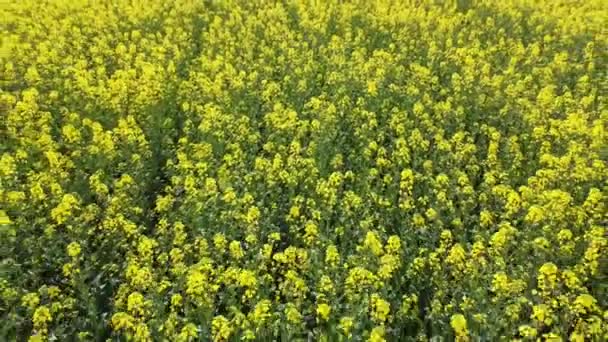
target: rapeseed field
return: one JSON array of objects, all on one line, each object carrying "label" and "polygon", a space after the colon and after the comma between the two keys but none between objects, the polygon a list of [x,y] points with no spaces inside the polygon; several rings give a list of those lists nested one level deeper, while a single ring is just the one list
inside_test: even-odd
[{"label": "rapeseed field", "polygon": [[8,0],[0,3],[0,341],[604,341],[608,340],[608,4],[605,0],[400,1],[224,0]]}]

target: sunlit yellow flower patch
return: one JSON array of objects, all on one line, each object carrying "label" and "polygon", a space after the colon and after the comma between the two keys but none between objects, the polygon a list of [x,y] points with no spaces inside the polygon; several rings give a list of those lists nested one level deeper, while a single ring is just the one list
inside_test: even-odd
[{"label": "sunlit yellow flower patch", "polygon": [[602,341],[608,338],[607,268],[608,228],[608,1],[596,0],[427,0],[379,1],[145,0],[23,0],[1,2],[0,19],[0,341],[98,340],[143,341],[502,341]]}]

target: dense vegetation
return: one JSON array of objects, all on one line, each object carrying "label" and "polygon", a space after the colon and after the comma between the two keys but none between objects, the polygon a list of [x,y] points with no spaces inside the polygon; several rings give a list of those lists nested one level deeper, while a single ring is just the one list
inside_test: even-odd
[{"label": "dense vegetation", "polygon": [[0,8],[0,340],[76,340],[171,341],[304,340],[337,341],[480,340],[605,341],[608,337],[608,130],[608,2],[602,0],[404,1],[227,1],[179,0],[3,1]]}]

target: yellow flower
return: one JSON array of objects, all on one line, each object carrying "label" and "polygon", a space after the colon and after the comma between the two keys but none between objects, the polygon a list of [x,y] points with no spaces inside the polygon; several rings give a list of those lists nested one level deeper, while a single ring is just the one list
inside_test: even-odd
[{"label": "yellow flower", "polygon": [[362,267],[357,266],[349,270],[349,273],[345,281],[345,290],[348,297],[351,297],[356,294],[374,285],[377,281],[377,277],[370,271]]},{"label": "yellow flower", "polygon": [[461,314],[456,314],[451,316],[450,324],[454,331],[456,335],[456,339],[459,340],[463,341],[468,340],[468,335],[467,322],[465,317]]},{"label": "yellow flower", "polygon": [[375,96],[378,94],[378,86],[376,81],[375,80],[371,80],[367,82],[367,90],[370,95]]},{"label": "yellow flower", "polygon": [[145,323],[141,322],[137,324],[136,323],[134,330],[135,330],[134,339],[136,341],[152,341],[151,336],[151,334],[148,327]]},{"label": "yellow flower", "polygon": [[28,340],[28,342],[43,342],[47,341],[46,335],[45,337],[41,331],[40,333],[38,333],[29,337]]},{"label": "yellow flower", "polygon": [[383,325],[379,326],[377,326],[372,329],[368,342],[385,342],[386,340],[384,337],[385,333],[385,329]]},{"label": "yellow flower", "polygon": [[519,303],[508,304],[505,310],[505,315],[512,320],[516,320],[519,316],[521,309],[521,307]]},{"label": "yellow flower", "polygon": [[549,342],[560,342],[564,340],[558,334],[554,333],[546,333],[548,334],[544,334],[543,333],[544,341]]},{"label": "yellow flower", "polygon": [[532,318],[548,326],[552,324],[552,312],[550,308],[546,305],[544,304],[537,304],[539,305],[534,305],[532,308],[533,312],[532,313]]},{"label": "yellow flower", "polygon": [[544,264],[540,267],[539,272],[537,279],[538,279],[538,284],[539,288],[543,291],[548,291],[554,288],[556,284],[557,278],[558,269],[556,265],[550,262]]},{"label": "yellow flower", "polygon": [[[94,322],[75,316],[79,290],[97,286],[92,266],[117,280],[111,299],[111,337],[128,341],[249,340],[278,338],[288,323],[287,339],[313,335],[320,340],[425,340],[425,321],[451,323],[432,334],[439,340],[471,341],[481,330],[488,340],[606,340],[608,316],[601,293],[608,238],[606,226],[607,198],[605,62],[607,0],[471,1],[408,1],[409,6],[397,6],[401,1],[247,1],[45,1],[3,1],[0,70],[0,249],[8,248],[8,277],[0,277],[0,299],[7,341],[22,338],[22,328],[30,328],[30,340],[92,338]],[[417,297],[426,283],[432,286],[433,298]],[[486,284],[492,291],[477,291]]]},{"label": "yellow flower", "polygon": [[512,191],[508,194],[507,201],[505,208],[510,215],[514,214],[518,212],[520,208],[521,204],[521,200],[519,195],[516,192]]},{"label": "yellow flower", "polygon": [[380,262],[380,266],[377,273],[379,278],[385,280],[391,278],[392,274],[400,267],[401,257],[391,254],[386,254],[381,257]]},{"label": "yellow flower", "polygon": [[21,301],[23,305],[31,309],[34,309],[39,304],[40,300],[39,296],[35,293],[32,292],[27,294],[22,297]]},{"label": "yellow flower", "polygon": [[55,208],[51,210],[51,217],[55,220],[57,224],[62,224],[66,222],[71,215],[73,210],[78,206],[79,201],[74,195],[70,194],[65,194],[62,198],[60,203]]},{"label": "yellow flower", "polygon": [[422,228],[424,227],[426,222],[423,216],[418,213],[415,213],[412,220],[414,224],[415,227]]},{"label": "yellow flower", "polygon": [[81,248],[78,242],[71,242],[67,247],[67,251],[69,256],[74,258],[81,254]]},{"label": "yellow flower", "polygon": [[304,238],[306,242],[308,245],[312,245],[316,240],[318,235],[318,229],[317,225],[313,222],[312,221],[308,221],[305,226],[305,234]]},{"label": "yellow flower", "polygon": [[378,294],[372,294],[371,299],[371,316],[374,321],[381,324],[385,322],[389,316],[390,310],[390,304],[379,296]]},{"label": "yellow flower", "polygon": [[0,211],[0,225],[7,225],[12,223],[12,222],[8,216],[5,211],[1,210]]},{"label": "yellow flower", "polygon": [[145,300],[143,295],[138,292],[133,292],[128,296],[127,301],[127,307],[129,312],[134,315],[143,316],[146,314],[147,310],[146,308],[148,304]]},{"label": "yellow flower", "polygon": [[288,303],[285,308],[284,311],[287,321],[292,324],[300,324],[302,321],[302,316],[301,314],[293,303]]},{"label": "yellow flower", "polygon": [[246,288],[244,296],[248,299],[252,298],[255,294],[257,290],[257,279],[254,272],[249,270],[241,270],[238,275],[238,282],[240,286]]},{"label": "yellow flower", "polygon": [[320,279],[318,284],[319,296],[320,297],[332,294],[334,291],[334,286],[333,282],[329,276],[323,275]]},{"label": "yellow flower", "polygon": [[66,125],[62,127],[62,135],[65,141],[69,143],[75,143],[79,142],[81,138],[80,131],[77,129],[71,124],[66,124]]},{"label": "yellow flower", "polygon": [[582,333],[575,331],[571,333],[570,338],[569,340],[573,342],[584,342],[585,340],[585,335]]},{"label": "yellow flower", "polygon": [[78,273],[78,269],[75,269],[74,264],[72,263],[67,263],[62,266],[62,273],[65,277],[69,277],[73,274],[77,274]]},{"label": "yellow flower", "polygon": [[300,207],[297,205],[295,205],[291,207],[289,211],[289,217],[294,220],[300,217]]},{"label": "yellow flower", "polygon": [[246,214],[245,216],[245,220],[248,224],[253,225],[257,224],[261,214],[261,213],[258,207],[253,206],[248,209]]},{"label": "yellow flower", "polygon": [[466,253],[463,247],[458,243],[451,248],[447,257],[446,260],[447,263],[452,266],[454,271],[463,271],[465,267]]},{"label": "yellow flower", "polygon": [[375,232],[369,231],[366,235],[365,239],[363,243],[363,246],[377,256],[380,256],[383,252],[383,250],[382,245],[378,236]]},{"label": "yellow flower", "polygon": [[192,323],[187,323],[182,329],[178,336],[178,340],[181,341],[190,341],[195,339],[199,334],[198,329],[196,325]]},{"label": "yellow flower", "polygon": [[230,337],[233,331],[233,329],[230,324],[230,321],[221,315],[219,316],[215,316],[212,321],[212,333],[214,341],[227,341]]},{"label": "yellow flower", "polygon": [[156,211],[160,213],[168,211],[173,205],[174,201],[173,195],[169,194],[164,196],[159,196],[156,201]]},{"label": "yellow flower", "polygon": [[488,227],[492,225],[493,223],[493,216],[490,211],[484,210],[480,212],[480,223],[482,227]]},{"label": "yellow flower", "polygon": [[[192,300],[199,305],[203,305],[212,303],[211,294],[216,290],[217,286],[211,282],[209,278],[208,269],[204,268],[200,269],[194,269],[190,271],[186,277],[186,293],[190,298]],[[211,267],[211,265],[206,265],[206,267]]]},{"label": "yellow flower", "polygon": [[25,201],[26,197],[25,193],[21,191],[9,191],[6,195],[7,199],[10,204],[15,204],[22,203]]},{"label": "yellow flower", "polygon": [[256,339],[256,337],[255,332],[250,329],[246,329],[243,333],[241,338],[242,340],[251,341]]},{"label": "yellow flower", "polygon": [[171,306],[174,308],[178,308],[182,305],[183,297],[179,294],[173,294],[171,298]]},{"label": "yellow flower", "polygon": [[56,298],[60,295],[61,291],[59,287],[55,286],[49,286],[48,290],[48,294],[51,299],[55,299]]},{"label": "yellow flower", "polygon": [[537,330],[534,328],[528,325],[523,325],[518,328],[520,334],[524,337],[530,338],[534,338],[537,334]]},{"label": "yellow flower", "polygon": [[505,293],[505,294],[509,292],[509,281],[507,275],[503,272],[499,272],[494,275],[492,282],[492,291],[500,295],[501,293]]},{"label": "yellow flower", "polygon": [[596,299],[592,296],[588,294],[581,294],[575,299],[574,304],[574,309],[580,314],[582,314],[594,312],[597,310]]},{"label": "yellow flower", "polygon": [[548,249],[550,247],[550,243],[548,239],[544,237],[538,237],[533,240],[533,242],[535,247],[540,250]]},{"label": "yellow flower", "polygon": [[31,186],[30,189],[31,196],[35,199],[40,200],[44,200],[46,197],[44,190],[39,182],[37,182]]},{"label": "yellow flower", "polygon": [[234,241],[230,242],[229,247],[230,255],[236,260],[237,260],[241,259],[244,255],[244,253],[241,247],[241,243],[238,241]]},{"label": "yellow flower", "polygon": [[141,237],[138,245],[137,246],[137,250],[140,255],[143,259],[149,259],[152,255],[154,250],[158,245],[157,241],[153,239],[144,236],[142,237]]},{"label": "yellow flower", "polygon": [[272,304],[271,300],[262,300],[256,304],[253,311],[250,315],[251,320],[256,326],[260,326],[264,325],[271,316],[271,312],[270,312]]},{"label": "yellow flower", "polygon": [[528,222],[534,224],[540,223],[545,217],[545,213],[546,214],[544,209],[536,205],[529,208],[528,214],[525,217],[526,222]]},{"label": "yellow flower", "polygon": [[340,256],[336,246],[334,245],[330,245],[326,248],[325,257],[325,262],[329,265],[333,267],[337,266],[340,260]]},{"label": "yellow flower", "polygon": [[274,233],[269,234],[268,238],[272,241],[279,241],[281,240],[281,236],[280,233],[276,232],[272,232]]},{"label": "yellow flower", "polygon": [[329,318],[331,311],[331,307],[328,305],[324,303],[318,305],[316,310],[317,314],[317,317],[325,321],[327,321]]},{"label": "yellow flower", "polygon": [[428,208],[425,212],[426,217],[431,221],[433,221],[438,218],[438,212],[433,208]]},{"label": "yellow flower", "polygon": [[226,237],[221,233],[216,233],[213,238],[213,241],[214,245],[217,250],[222,252],[225,250],[226,246],[228,243]]},{"label": "yellow flower", "polygon": [[351,330],[354,325],[354,321],[352,317],[345,316],[347,317],[342,317],[339,322],[339,327],[342,331],[344,335],[349,336],[351,335]]},{"label": "yellow flower", "polygon": [[387,245],[385,247],[387,253],[392,254],[399,254],[401,251],[401,241],[399,237],[395,235],[393,235],[389,237],[387,241]]},{"label": "yellow flower", "polygon": [[41,329],[45,327],[48,322],[52,321],[52,317],[49,309],[45,306],[39,306],[35,311],[33,315],[33,322],[35,329]]},{"label": "yellow flower", "polygon": [[10,154],[6,153],[4,153],[0,159],[0,175],[6,176],[10,176],[16,173],[16,169],[17,167],[15,162],[15,158],[13,158]]}]

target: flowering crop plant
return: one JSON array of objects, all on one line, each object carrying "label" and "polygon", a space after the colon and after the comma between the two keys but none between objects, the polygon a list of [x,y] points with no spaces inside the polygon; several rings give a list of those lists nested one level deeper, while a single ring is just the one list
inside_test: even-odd
[{"label": "flowering crop plant", "polygon": [[5,341],[589,341],[608,341],[608,0],[322,0],[18,0],[0,1],[0,340]]}]

